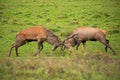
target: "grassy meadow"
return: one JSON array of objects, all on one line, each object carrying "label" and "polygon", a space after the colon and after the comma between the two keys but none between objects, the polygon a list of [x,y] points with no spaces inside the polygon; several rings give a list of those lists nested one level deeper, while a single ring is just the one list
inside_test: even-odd
[{"label": "grassy meadow", "polygon": [[[0,80],[55,80],[120,80],[120,25],[120,0],[0,0]],[[48,43],[44,42],[44,47],[40,55],[41,56],[34,56],[35,53],[37,49],[37,42],[32,42],[25,45],[19,48],[19,57],[16,57],[14,48],[11,55],[11,57],[7,57],[10,48],[12,43],[14,43],[15,39],[16,33],[24,29],[34,26],[40,26],[38,25],[47,27],[46,28],[51,30],[55,34],[63,41],[68,35],[78,27],[83,26],[90,26],[100,28],[106,30],[108,33],[107,38],[108,40],[109,38],[111,47],[116,51],[117,55],[113,55],[111,51],[109,49],[107,54],[104,50],[105,46],[98,42],[87,42],[85,50],[82,45],[80,46],[78,51],[76,51],[74,47],[73,49],[73,53],[69,53],[67,50],[63,51],[61,51],[59,47],[54,53],[51,49],[52,47]]]}]

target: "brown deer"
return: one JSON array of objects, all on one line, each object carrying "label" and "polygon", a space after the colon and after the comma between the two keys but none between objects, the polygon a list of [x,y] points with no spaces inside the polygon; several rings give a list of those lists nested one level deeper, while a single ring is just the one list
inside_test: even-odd
[{"label": "brown deer", "polygon": [[69,51],[70,53],[72,49],[72,47],[76,46],[76,50],[78,50],[78,46],[79,47],[81,43],[85,46],[86,41],[98,41],[105,45],[106,47],[105,46],[105,50],[107,53],[107,48],[109,48],[115,55],[116,53],[111,47],[109,44],[109,40],[106,39],[106,31],[98,28],[86,27],[79,27],[81,28],[77,28],[68,38],[63,41],[64,47],[65,49],[66,47]]},{"label": "brown deer", "polygon": [[38,42],[38,50],[36,54],[34,55],[39,55],[41,51],[43,48],[43,42],[45,41],[52,45],[52,47],[53,45],[52,50],[54,50],[59,46],[62,44],[61,40],[49,30],[46,29],[46,28],[39,26],[34,26],[36,27],[32,27],[21,31],[22,32],[17,33],[16,38],[16,39],[15,43],[13,43],[10,49],[8,57],[9,55],[10,57],[12,49],[15,48],[16,54],[17,57],[18,55],[18,48],[23,45],[27,43],[27,42],[36,41]]}]

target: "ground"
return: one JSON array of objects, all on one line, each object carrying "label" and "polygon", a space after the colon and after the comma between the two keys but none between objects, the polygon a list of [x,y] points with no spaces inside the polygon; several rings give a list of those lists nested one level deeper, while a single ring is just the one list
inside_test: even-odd
[{"label": "ground", "polygon": [[[119,80],[120,78],[120,43],[119,44],[120,36],[120,11],[119,9],[120,5],[120,1],[118,0],[20,0],[22,1],[14,0],[0,0],[0,80],[16,80],[14,79],[21,80],[64,80],[62,79],[69,80]],[[19,48],[19,57],[16,57],[14,49],[13,50],[11,56],[12,57],[7,57],[11,44],[14,43],[15,39],[16,33],[24,29],[28,28],[32,26],[39,26],[37,25],[43,26],[50,30],[59,37],[62,41],[72,32],[78,27],[84,26],[88,26],[100,28],[106,30],[108,33],[106,38],[110,40],[110,44],[112,48],[116,51],[117,55],[113,55],[111,51],[109,49],[107,54],[104,50],[104,45],[98,42],[87,42],[85,50],[82,45],[80,46],[78,51],[76,51],[73,47],[73,53],[69,53],[67,50],[63,51],[59,48],[55,51],[54,52],[51,50],[52,46],[45,42],[44,44],[44,48],[40,55],[40,56],[35,57],[34,55],[37,49],[37,42],[32,42],[25,45]]]}]

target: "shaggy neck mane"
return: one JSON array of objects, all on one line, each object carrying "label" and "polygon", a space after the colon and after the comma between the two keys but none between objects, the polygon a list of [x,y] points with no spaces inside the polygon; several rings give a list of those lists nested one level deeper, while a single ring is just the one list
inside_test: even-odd
[{"label": "shaggy neck mane", "polygon": [[52,31],[47,30],[48,34],[48,38],[46,39],[46,43],[47,42],[52,45],[53,45],[60,42],[59,38],[51,32]]}]

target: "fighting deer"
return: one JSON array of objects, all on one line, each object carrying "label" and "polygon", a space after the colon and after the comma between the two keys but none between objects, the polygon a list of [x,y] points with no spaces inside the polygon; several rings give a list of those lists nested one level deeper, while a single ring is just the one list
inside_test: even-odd
[{"label": "fighting deer", "polygon": [[65,49],[66,47],[69,51],[70,53],[72,48],[72,47],[76,46],[76,50],[78,50],[78,48],[82,42],[83,46],[85,46],[86,41],[98,41],[105,45],[106,47],[105,46],[105,50],[107,53],[107,48],[109,48],[115,55],[116,53],[111,47],[109,44],[109,40],[107,39],[106,38],[106,31],[98,28],[86,27],[79,27],[81,28],[77,28],[69,37],[68,35],[68,39],[67,37],[63,42],[64,46]]},{"label": "fighting deer", "polygon": [[10,49],[8,56],[12,55],[11,54],[12,49],[15,48],[16,54],[17,57],[18,55],[18,48],[23,45],[27,43],[27,42],[36,41],[38,42],[38,50],[36,54],[34,55],[39,55],[41,51],[43,48],[43,42],[45,41],[52,45],[53,46],[52,49],[53,51],[59,46],[63,43],[61,41],[54,33],[49,30],[48,30],[45,28],[41,26],[37,26],[33,27],[23,30],[22,31],[17,33],[16,38],[16,39],[15,43],[13,43]]}]

